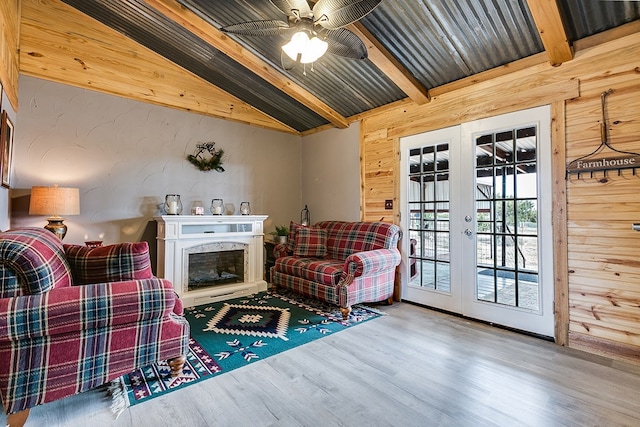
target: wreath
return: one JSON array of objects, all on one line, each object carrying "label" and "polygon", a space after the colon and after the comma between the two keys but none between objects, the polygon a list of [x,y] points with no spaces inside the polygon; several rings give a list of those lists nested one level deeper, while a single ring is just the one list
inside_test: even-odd
[{"label": "wreath", "polygon": [[[218,172],[224,172],[225,170],[222,166],[223,163],[224,149],[215,149],[215,142],[209,142],[197,144],[195,154],[186,156],[188,161],[201,171],[209,171],[214,170]],[[204,156],[207,151],[210,156]]]}]

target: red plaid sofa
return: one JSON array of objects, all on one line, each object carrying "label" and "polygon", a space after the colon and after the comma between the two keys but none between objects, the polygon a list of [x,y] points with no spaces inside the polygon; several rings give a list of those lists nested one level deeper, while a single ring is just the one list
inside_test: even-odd
[{"label": "red plaid sofa", "polygon": [[376,302],[386,300],[391,303],[394,290],[395,268],[399,265],[401,258],[398,248],[398,242],[402,235],[400,228],[394,224],[379,222],[361,222],[324,221],[307,228],[292,222],[287,243],[278,245],[274,249],[275,264],[271,269],[271,281],[274,286],[287,288],[296,293],[338,305],[341,310],[343,318],[347,319],[352,305],[364,302]]},{"label": "red plaid sofa", "polygon": [[29,408],[85,391],[106,383],[136,369],[161,360],[169,360],[176,371],[181,370],[188,347],[189,325],[182,315],[182,305],[169,281],[152,276],[147,242],[124,243],[96,248],[63,244],[54,234],[41,228],[23,228],[0,233],[0,395],[5,412],[19,425],[26,420]]}]

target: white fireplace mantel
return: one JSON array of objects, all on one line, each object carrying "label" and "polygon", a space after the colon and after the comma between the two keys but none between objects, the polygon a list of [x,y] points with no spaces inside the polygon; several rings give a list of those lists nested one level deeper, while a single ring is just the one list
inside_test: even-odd
[{"label": "white fireplace mantel", "polygon": [[[189,215],[164,215],[155,217],[157,224],[157,276],[170,280],[186,307],[237,297],[267,290],[267,284],[264,278],[264,257],[263,250],[264,229],[263,225],[266,215],[223,215],[219,216]],[[244,249],[245,253],[244,263],[245,267],[244,282],[222,285],[195,290],[188,290],[188,276],[189,254],[200,252],[215,251],[227,249]]]}]

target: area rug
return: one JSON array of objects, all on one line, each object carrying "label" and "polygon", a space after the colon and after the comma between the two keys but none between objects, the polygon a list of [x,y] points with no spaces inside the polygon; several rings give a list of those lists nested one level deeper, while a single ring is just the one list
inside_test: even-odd
[{"label": "area rug", "polygon": [[343,320],[338,307],[287,293],[276,293],[269,291],[245,297],[203,305],[185,309],[185,316],[189,322],[191,331],[188,354],[182,375],[175,377],[170,376],[170,369],[166,362],[151,365],[123,376],[112,383],[110,389],[113,399],[112,409],[116,414],[129,407],[178,389],[241,367],[377,317],[383,314],[374,308],[358,305],[354,306],[347,320]]}]

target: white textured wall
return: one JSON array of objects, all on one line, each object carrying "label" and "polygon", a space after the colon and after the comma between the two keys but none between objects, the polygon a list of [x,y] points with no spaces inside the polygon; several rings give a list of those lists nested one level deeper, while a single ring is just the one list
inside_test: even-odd
[{"label": "white textured wall", "polygon": [[307,204],[309,208],[312,223],[325,220],[360,221],[360,161],[359,150],[360,124],[356,121],[347,130],[333,129],[307,136],[303,139],[302,148],[302,190],[303,198],[300,210]]},{"label": "white textured wall", "polygon": [[[130,100],[29,77],[21,76],[19,90],[19,109],[15,137],[12,227],[27,225],[46,225],[45,217],[28,217],[28,194],[32,185],[53,185],[80,187],[81,215],[66,218],[69,229],[65,242],[80,243],[87,237],[93,241],[103,234],[105,243],[139,240],[167,193],[180,194],[187,213],[193,200],[203,200],[207,209],[212,198],[221,198],[234,205],[237,213],[241,201],[250,201],[253,213],[271,216],[265,224],[266,231],[273,230],[274,226],[298,218],[302,203],[301,168],[301,138],[295,136]],[[193,152],[198,142],[215,141],[226,153],[225,172],[200,172],[184,158]]]}]

